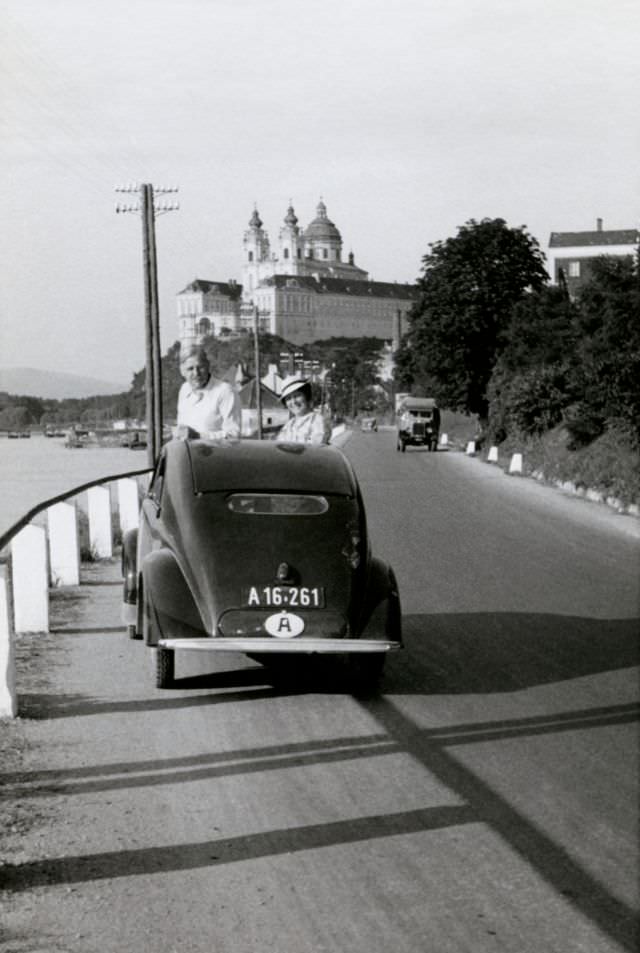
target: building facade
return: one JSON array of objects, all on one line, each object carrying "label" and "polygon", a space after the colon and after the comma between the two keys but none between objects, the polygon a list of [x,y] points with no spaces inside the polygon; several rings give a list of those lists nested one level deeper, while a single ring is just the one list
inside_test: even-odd
[{"label": "building facade", "polygon": [[572,296],[589,279],[593,261],[601,256],[630,257],[637,253],[640,236],[639,229],[604,230],[602,218],[597,218],[596,231],[574,232],[552,232],[549,241],[549,268],[553,281],[557,284],[564,282]]},{"label": "building facade", "polygon": [[294,209],[289,205],[274,248],[256,208],[253,213],[243,238],[242,283],[195,280],[177,296],[180,343],[184,345],[201,341],[207,334],[230,335],[247,332],[254,326],[256,310],[261,329],[299,345],[333,337],[353,337],[372,336],[390,341],[418,295],[417,285],[371,281],[367,271],[356,265],[352,251],[343,262],[343,242],[339,230],[328,217],[325,204],[321,199],[316,209],[316,216],[305,229],[300,228]]}]

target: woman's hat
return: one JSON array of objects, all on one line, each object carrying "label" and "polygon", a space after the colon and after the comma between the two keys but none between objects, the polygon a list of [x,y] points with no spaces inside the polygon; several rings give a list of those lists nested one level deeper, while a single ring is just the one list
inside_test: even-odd
[{"label": "woman's hat", "polygon": [[303,388],[311,386],[309,380],[296,376],[291,376],[285,379],[280,396],[280,400],[284,403],[292,394]]}]

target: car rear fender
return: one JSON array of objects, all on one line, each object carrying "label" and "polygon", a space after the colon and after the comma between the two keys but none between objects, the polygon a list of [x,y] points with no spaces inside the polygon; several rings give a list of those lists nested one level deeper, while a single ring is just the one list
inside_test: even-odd
[{"label": "car rear fender", "polygon": [[393,640],[402,643],[400,598],[394,571],[382,560],[372,557],[367,580],[363,609],[359,628],[361,636],[367,639]]},{"label": "car rear fender", "polygon": [[152,551],[145,558],[142,566],[143,584],[146,602],[155,622],[154,628],[159,628],[158,637],[191,637],[195,634],[204,635],[206,631],[192,594],[173,554],[167,549]]},{"label": "car rear fender", "polygon": [[122,544],[121,559],[122,574],[124,582],[123,595],[124,604],[135,605],[137,601],[137,549],[138,529],[128,530],[124,535]]}]

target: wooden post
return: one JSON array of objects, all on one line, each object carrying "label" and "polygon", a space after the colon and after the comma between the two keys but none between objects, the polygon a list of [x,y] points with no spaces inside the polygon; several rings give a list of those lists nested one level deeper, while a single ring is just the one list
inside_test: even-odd
[{"label": "wooden post", "polygon": [[152,354],[153,376],[153,422],[155,457],[159,454],[162,444],[163,419],[162,404],[162,380],[159,314],[158,280],[157,273],[157,254],[155,230],[155,210],[153,185],[148,185],[149,195],[147,210],[147,219],[150,275]]},{"label": "wooden post", "polygon": [[149,215],[150,193],[151,187],[143,183],[141,190],[143,253],[144,292],[145,310],[145,390],[147,441],[147,457],[149,466],[155,466],[156,456],[154,414],[154,395],[155,391],[154,370],[152,298],[152,283],[149,238]]},{"label": "wooden post", "polygon": [[259,332],[259,312],[257,306],[254,309],[254,351],[256,398],[257,424],[257,435],[259,440],[262,440],[263,433],[262,430],[262,401],[261,392],[260,369]]}]

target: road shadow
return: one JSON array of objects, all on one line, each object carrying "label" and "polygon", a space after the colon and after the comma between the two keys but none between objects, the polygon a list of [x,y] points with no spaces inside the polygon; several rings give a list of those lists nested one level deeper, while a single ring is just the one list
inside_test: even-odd
[{"label": "road shadow", "polygon": [[640,665],[640,619],[605,619],[534,613],[496,613],[407,614],[403,619],[405,650],[388,659],[383,690],[391,694],[441,694],[511,692],[539,685]]}]

